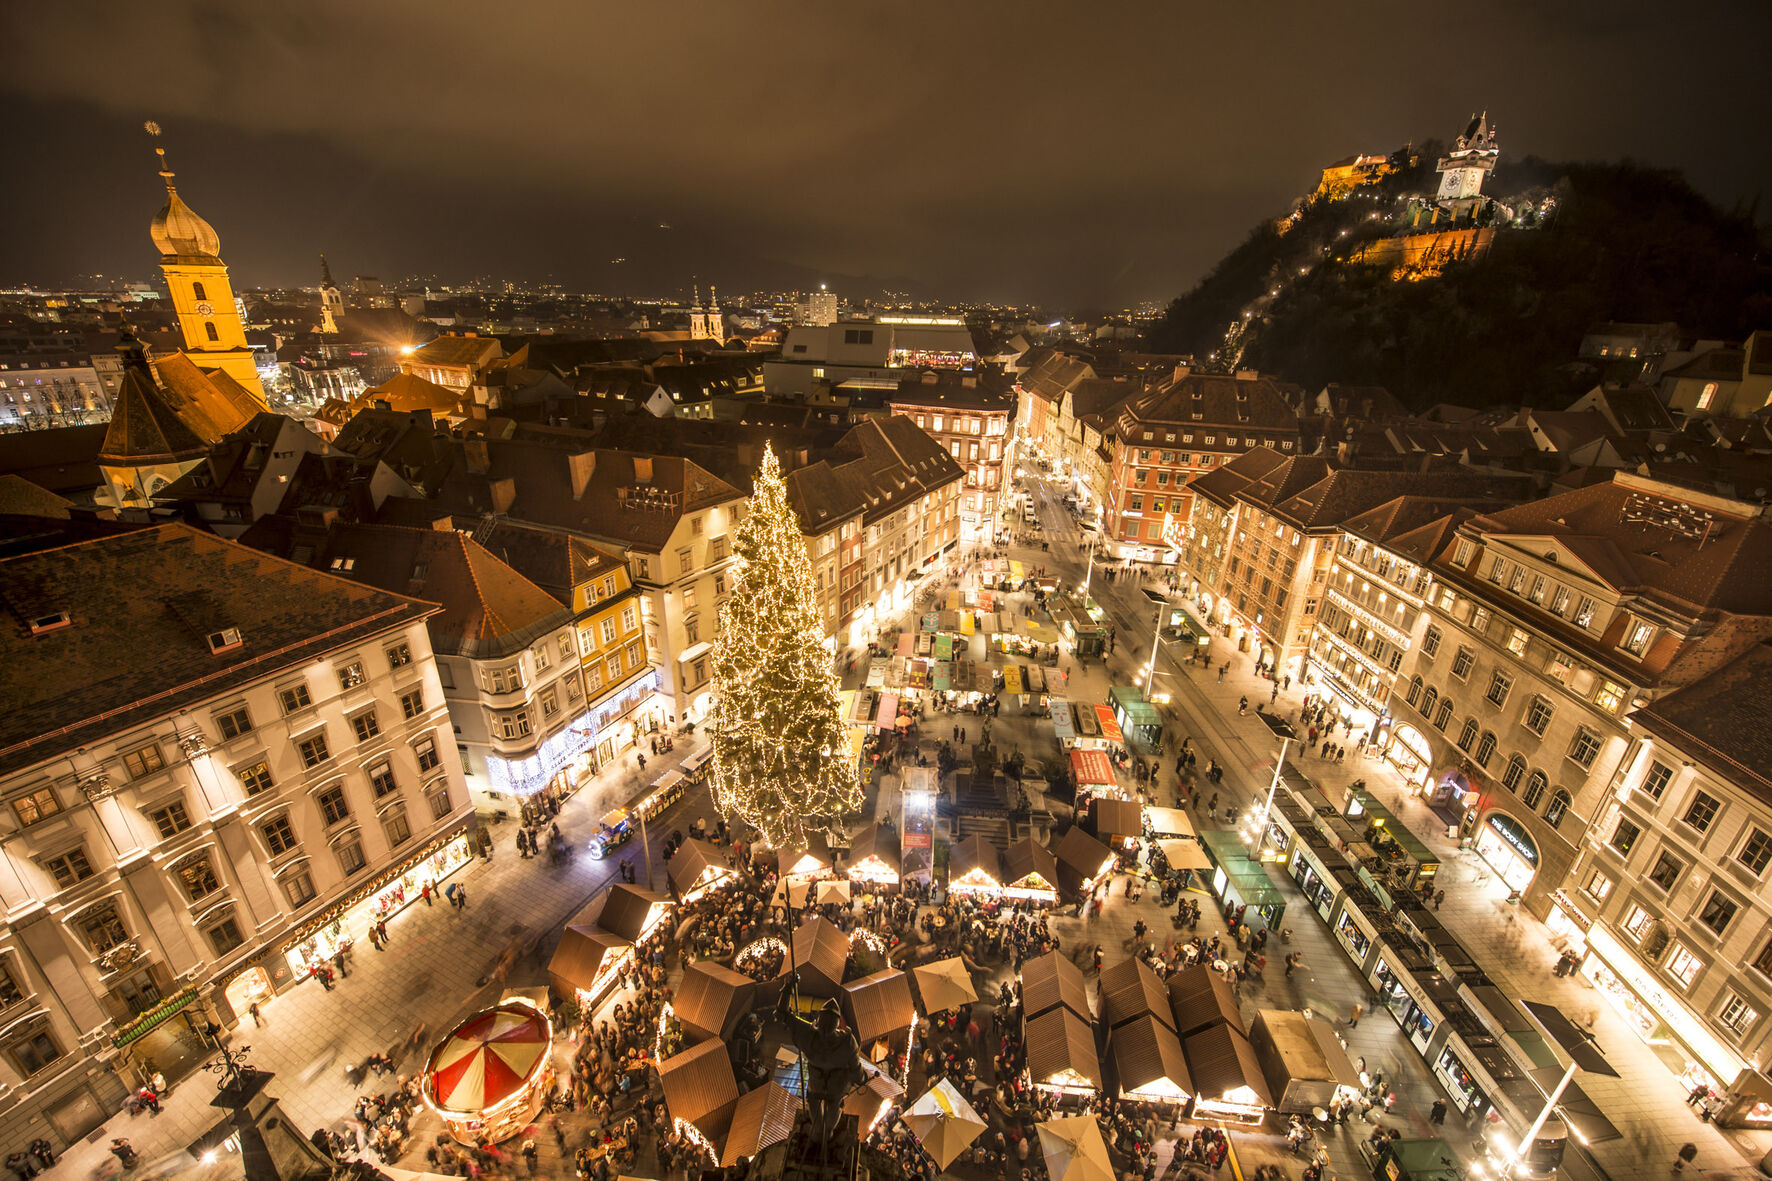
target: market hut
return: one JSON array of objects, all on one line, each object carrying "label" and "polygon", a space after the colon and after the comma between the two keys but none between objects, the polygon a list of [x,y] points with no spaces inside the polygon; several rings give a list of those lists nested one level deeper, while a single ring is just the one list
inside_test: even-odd
[{"label": "market hut", "polygon": [[1055,951],[1028,959],[1023,963],[1020,975],[1023,1011],[1026,1018],[1033,1019],[1061,1006],[1086,1022],[1092,1017],[1085,980],[1081,969],[1059,952]]},{"label": "market hut", "polygon": [[983,836],[974,834],[950,846],[948,889],[950,893],[994,896],[1001,893],[1004,883],[1002,857],[998,849]]},{"label": "market hut", "polygon": [[865,828],[851,840],[848,858],[847,876],[853,881],[867,881],[883,886],[896,886],[900,879],[900,849],[897,829],[882,823],[876,823]]},{"label": "market hut", "polygon": [[1170,1009],[1169,999],[1157,974],[1139,958],[1130,957],[1102,969],[1098,982],[1102,1006],[1101,1017],[1104,1026],[1110,1030],[1142,1017],[1151,1016],[1165,1026],[1172,1028],[1174,1019]]},{"label": "market hut", "polygon": [[1194,825],[1183,809],[1147,806],[1143,810],[1146,830],[1156,839],[1189,838],[1195,835]]},{"label": "market hut", "polygon": [[884,1116],[894,1101],[904,1094],[904,1089],[889,1075],[870,1062],[862,1061],[861,1066],[865,1080],[850,1092],[843,1102],[843,1113],[857,1117],[863,1135],[872,1130]]},{"label": "market hut", "polygon": [[1003,887],[1000,893],[1003,898],[1027,900],[1050,904],[1057,902],[1060,877],[1058,863],[1052,852],[1033,838],[1027,837],[1009,846],[1002,854]]},{"label": "market hut", "polygon": [[1103,1081],[1101,1067],[1092,1030],[1085,1020],[1067,1008],[1058,1005],[1024,1023],[1025,1058],[1029,1081],[1035,1087],[1057,1095],[1093,1095],[1101,1090]]},{"label": "market hut", "polygon": [[909,975],[902,969],[888,968],[844,985],[842,1000],[843,1011],[863,1055],[872,1062],[882,1063],[908,1048],[909,1034],[917,1016]]},{"label": "market hut", "polygon": [[1154,1016],[1148,1014],[1114,1029],[1109,1038],[1109,1053],[1113,1066],[1115,1087],[1122,1098],[1166,1104],[1182,1104],[1193,1094],[1194,1086],[1181,1044],[1174,1033]]},{"label": "market hut", "polygon": [[1097,794],[1118,789],[1118,782],[1111,762],[1105,752],[1099,749],[1075,747],[1069,753],[1072,778],[1079,794]]},{"label": "market hut", "polygon": [[698,961],[686,969],[670,1004],[678,1021],[694,1041],[728,1037],[750,1007],[758,983],[745,975],[721,964],[710,961]]},{"label": "market hut", "polygon": [[512,994],[493,1007],[475,1014],[449,1032],[433,1049],[426,1062],[421,1084],[424,1102],[438,1113],[453,1136],[471,1143],[480,1135],[496,1143],[514,1135],[534,1118],[554,1080],[549,1051],[553,1032],[549,1018],[537,1005]]},{"label": "market hut", "polygon": [[1218,1022],[1186,1038],[1183,1044],[1189,1070],[1194,1080],[1196,1095],[1195,1114],[1258,1125],[1274,1103],[1257,1057],[1248,1039],[1226,1022]]},{"label": "market hut", "polygon": [[691,838],[685,840],[669,862],[668,876],[679,901],[689,904],[712,890],[739,882],[738,874],[728,863],[726,856],[718,847],[704,840]]},{"label": "market hut", "polygon": [[1184,1038],[1221,1022],[1228,1024],[1240,1034],[1248,1035],[1235,994],[1228,982],[1216,971],[1202,964],[1180,970],[1169,978],[1168,991],[1174,1027]]},{"label": "market hut", "polygon": [[1250,1039],[1271,1093],[1278,1096],[1277,1107],[1280,1112],[1307,1113],[1316,1108],[1327,1108],[1336,1098],[1351,1099],[1359,1093],[1360,1077],[1333,1029],[1325,1021],[1289,1010],[1260,1010],[1256,1015]]},{"label": "market hut", "polygon": [[773,1079],[739,1097],[731,1117],[730,1128],[719,1155],[719,1165],[723,1168],[731,1168],[745,1158],[753,1157],[775,1144],[783,1142],[791,1135],[800,1104],[799,1098]]},{"label": "market hut", "polygon": [[834,864],[833,856],[828,843],[822,833],[812,833],[805,847],[778,851],[777,862],[778,877],[782,880],[815,878],[831,871]]},{"label": "market hut", "polygon": [[1109,848],[1077,826],[1071,826],[1058,840],[1052,850],[1058,866],[1060,892],[1069,899],[1086,898],[1100,881],[1110,873],[1115,863],[1115,856]]},{"label": "market hut", "polygon": [[1091,802],[1091,817],[1095,836],[1112,850],[1132,850],[1144,834],[1142,807],[1134,801],[1098,796]]},{"label": "market hut", "polygon": [[836,998],[841,992],[849,949],[849,937],[833,924],[820,916],[803,923],[794,931],[792,939],[792,962],[799,972],[798,991],[804,997]]},{"label": "market hut", "polygon": [[574,922],[566,927],[548,967],[550,984],[558,995],[575,999],[586,1012],[594,1012],[603,1002],[616,984],[622,969],[632,962],[634,947],[632,942],[594,925]]},{"label": "market hut", "polygon": [[635,944],[643,943],[668,917],[674,904],[668,895],[634,885],[616,884],[601,893],[573,920],[576,924],[588,921]]},{"label": "market hut", "polygon": [[739,1094],[727,1046],[721,1039],[702,1042],[656,1064],[656,1070],[675,1131],[699,1146],[713,1159],[719,1158],[715,1145],[719,1144],[731,1125]]}]

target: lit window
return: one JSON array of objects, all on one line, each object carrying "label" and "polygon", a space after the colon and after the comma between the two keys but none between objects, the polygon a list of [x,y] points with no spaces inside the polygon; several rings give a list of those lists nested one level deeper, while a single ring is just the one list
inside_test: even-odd
[{"label": "lit window", "polygon": [[1730,993],[1723,1005],[1718,1012],[1718,1023],[1738,1035],[1745,1035],[1758,1019],[1759,1014],[1746,1000],[1736,993]]},{"label": "lit window", "polygon": [[1614,881],[1601,871],[1596,869],[1589,876],[1583,887],[1584,891],[1596,901],[1603,902],[1610,894],[1614,885]]},{"label": "lit window", "polygon": [[1689,989],[1703,967],[1703,962],[1688,948],[1682,943],[1674,941],[1666,963],[1667,973],[1684,989]]},{"label": "lit window", "polygon": [[1636,942],[1641,942],[1654,925],[1654,916],[1641,906],[1632,904],[1623,922],[1623,928]]},{"label": "lit window", "polygon": [[361,661],[354,661],[336,669],[341,690],[348,690],[363,684],[366,679]]},{"label": "lit window", "polygon": [[1528,633],[1522,629],[1512,628],[1506,643],[1507,650],[1517,657],[1523,656],[1528,642]]}]

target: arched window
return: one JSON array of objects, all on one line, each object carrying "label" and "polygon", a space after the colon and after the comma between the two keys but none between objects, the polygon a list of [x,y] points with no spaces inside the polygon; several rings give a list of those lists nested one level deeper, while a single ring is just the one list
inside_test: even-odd
[{"label": "arched window", "polygon": [[219,342],[219,334],[217,329],[213,322],[205,321],[205,329],[208,341],[213,342]]},{"label": "arched window", "polygon": [[1494,756],[1496,745],[1496,737],[1493,732],[1486,732],[1482,734],[1477,746],[1476,755],[1477,762],[1486,768]]},{"label": "arched window", "polygon": [[1517,792],[1521,781],[1524,776],[1526,768],[1524,760],[1516,753],[1509,760],[1502,776],[1502,782],[1510,791]]},{"label": "arched window", "polygon": [[1443,732],[1446,728],[1454,711],[1454,706],[1450,698],[1441,700],[1434,722],[1435,726]]},{"label": "arched window", "polygon": [[1425,691],[1420,708],[1423,715],[1431,721],[1439,695],[1436,688],[1429,686]]},{"label": "arched window", "polygon": [[200,281],[193,284],[193,296],[196,301],[201,302],[206,302],[207,298],[204,286]]},{"label": "arched window", "polygon": [[1553,796],[1544,814],[1545,821],[1552,827],[1556,828],[1565,816],[1572,801],[1570,793],[1563,789],[1559,789]]},{"label": "arched window", "polygon": [[1422,693],[1423,683],[1421,677],[1415,676],[1411,680],[1407,693],[1407,701],[1412,706],[1416,705]]},{"label": "arched window", "polygon": [[1534,770],[1528,779],[1522,800],[1526,807],[1535,810],[1542,799],[1548,785],[1548,780],[1543,772]]},{"label": "arched window", "polygon": [[1474,718],[1466,720],[1458,740],[1458,746],[1469,753],[1477,737],[1479,730],[1477,722]]}]

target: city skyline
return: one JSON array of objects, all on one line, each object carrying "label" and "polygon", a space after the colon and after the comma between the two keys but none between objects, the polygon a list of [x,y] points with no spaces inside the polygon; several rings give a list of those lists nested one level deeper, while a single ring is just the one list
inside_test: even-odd
[{"label": "city skyline", "polygon": [[[158,184],[141,122],[155,118],[190,202],[223,229],[242,288],[311,285],[323,251],[343,274],[478,276],[624,295],[668,296],[697,277],[734,291],[830,284],[859,299],[889,288],[959,300],[1116,306],[1179,295],[1263,217],[1282,214],[1332,160],[1454,134],[1474,110],[1487,108],[1500,130],[1504,161],[1632,159],[1679,170],[1721,207],[1749,206],[1772,178],[1765,156],[1737,150],[1750,116],[1747,58],[1768,20],[1754,5],[1710,4],[1712,68],[1674,88],[1637,85],[1664,57],[1660,15],[1650,5],[1608,6],[1602,28],[1576,11],[1417,12],[1380,4],[1355,15],[1300,14],[1283,23],[1143,9],[1083,28],[1061,24],[1059,13],[975,6],[931,29],[925,15],[853,10],[793,20],[786,12],[709,13],[680,33],[655,27],[647,15],[532,9],[534,27],[472,28],[475,60],[463,58],[466,9],[328,8],[296,18],[246,20],[196,3],[138,11],[109,8],[95,37],[87,9],[56,9],[16,20],[1,87],[17,155],[65,181],[13,192],[13,214],[37,229],[15,240],[8,283],[58,284],[74,273],[146,276],[153,266],[136,227]],[[1405,18],[1419,46],[1372,68],[1367,47]]]}]

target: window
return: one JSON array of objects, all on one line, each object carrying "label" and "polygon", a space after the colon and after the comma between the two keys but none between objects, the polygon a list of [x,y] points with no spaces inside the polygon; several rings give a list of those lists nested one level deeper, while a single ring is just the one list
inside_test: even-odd
[{"label": "window", "polygon": [[1702,968],[1704,964],[1692,951],[1679,941],[1674,941],[1671,945],[1671,951],[1666,962],[1666,971],[1683,989],[1689,989]]},{"label": "window", "polygon": [[208,342],[220,342],[219,332],[213,322],[206,321],[204,326]]},{"label": "window", "polygon": [[615,619],[612,615],[601,620],[601,627],[602,643],[607,644],[615,642],[617,635]]},{"label": "window", "polygon": [[1614,880],[1601,871],[1596,869],[1591,872],[1583,886],[1583,890],[1596,901],[1603,902],[1610,894],[1614,885]]},{"label": "window", "polygon": [[1510,653],[1517,657],[1523,656],[1526,649],[1529,637],[1527,632],[1518,628],[1512,628],[1505,645]]},{"label": "window", "polygon": [[700,642],[699,632],[700,628],[699,619],[692,616],[684,619],[683,624],[686,643],[692,646]]},{"label": "window", "polygon": [[1757,875],[1764,871],[1769,861],[1772,861],[1772,835],[1757,827],[1753,827],[1736,856],[1736,860]]},{"label": "window", "polygon": [[1647,880],[1665,891],[1671,891],[1685,871],[1686,867],[1682,861],[1664,849],[1659,854],[1653,867],[1647,875]]},{"label": "window", "polygon": [[1507,571],[1509,563],[1504,559],[1496,557],[1491,565],[1488,576],[1490,581],[1497,585],[1502,585],[1505,581]]},{"label": "window", "polygon": [[1525,806],[1535,812],[1548,786],[1548,780],[1542,771],[1533,771],[1526,781],[1526,786],[1521,800]]},{"label": "window", "polygon": [[1610,680],[1603,680],[1594,698],[1595,704],[1607,712],[1616,712],[1623,703],[1627,691],[1626,687]]},{"label": "window", "polygon": [[275,857],[295,848],[298,843],[286,816],[279,816],[262,824],[260,828],[270,854]]},{"label": "window", "polygon": [[105,902],[87,909],[79,916],[77,926],[93,954],[102,953],[126,941],[129,935],[117,912],[115,902]]},{"label": "window", "polygon": [[239,736],[253,729],[249,714],[243,706],[215,716],[215,721],[219,732],[224,742]]},{"label": "window", "polygon": [[15,975],[15,970],[5,958],[0,958],[0,1009],[8,1008],[25,1000],[25,993]]},{"label": "window", "polygon": [[561,660],[569,660],[575,655],[572,635],[569,633],[560,635],[558,642],[558,650]]},{"label": "window", "polygon": [[710,561],[715,562],[725,559],[729,554],[729,540],[727,536],[722,535],[712,539]]},{"label": "window", "polygon": [[1485,731],[1479,741],[1475,756],[1478,763],[1486,768],[1492,760],[1498,742],[1493,732]]},{"label": "window", "polygon": [[1534,695],[1529,703],[1523,722],[1528,729],[1541,736],[1545,733],[1554,714],[1554,709],[1546,698],[1540,695]]},{"label": "window", "polygon": [[1628,819],[1621,818],[1618,822],[1609,841],[1610,845],[1619,853],[1628,855],[1634,843],[1640,834],[1640,827]]},{"label": "window", "polygon": [[706,658],[697,658],[693,663],[692,673],[694,678],[694,684],[698,686],[706,682],[708,678],[708,670]]},{"label": "window", "polygon": [[204,929],[205,933],[217,956],[224,956],[245,942],[235,919],[231,915]]},{"label": "window", "polygon": [[1471,630],[1480,635],[1486,635],[1492,616],[1491,612],[1485,607],[1478,606],[1473,609],[1471,624]]},{"label": "window", "polygon": [[1581,596],[1579,600],[1572,620],[1577,626],[1586,629],[1592,624],[1596,606],[1595,602],[1590,596]]},{"label": "window", "polygon": [[417,757],[418,767],[421,772],[432,770],[441,763],[433,737],[426,737],[413,744],[414,753]]},{"label": "window", "polygon": [[371,709],[362,713],[352,716],[350,720],[358,742],[366,742],[377,736],[380,732],[379,723],[375,711]]},{"label": "window", "polygon": [[1592,730],[1582,726],[1578,731],[1572,742],[1568,755],[1570,759],[1586,769],[1591,769],[1602,745],[1600,737]]},{"label": "window", "polygon": [[59,813],[62,810],[52,788],[45,787],[13,799],[12,806],[21,826],[30,826]]},{"label": "window", "polygon": [[342,843],[335,852],[342,869],[347,877],[362,870],[366,864],[360,841],[353,839]]},{"label": "window", "polygon": [[1713,890],[1709,898],[1699,912],[1699,920],[1717,935],[1723,935],[1739,910],[1739,905],[1721,892]]},{"label": "window", "polygon": [[1438,709],[1434,719],[1434,724],[1439,730],[1444,731],[1449,723],[1454,711],[1454,705],[1450,698],[1445,698],[1440,701]]},{"label": "window", "polygon": [[1654,918],[1643,906],[1632,904],[1621,926],[1636,942],[1642,942],[1654,925]]},{"label": "window", "polygon": [[1701,790],[1696,792],[1681,821],[1701,833],[1707,831],[1720,809],[1720,801]]},{"label": "window", "polygon": [[621,626],[623,634],[632,632],[637,625],[637,618],[634,606],[629,606],[623,609],[621,617]]},{"label": "window", "polygon": [[366,679],[361,661],[354,661],[336,669],[341,690],[349,690],[363,684]]},{"label": "window", "polygon": [[1406,695],[1407,702],[1412,706],[1416,705],[1422,691],[1423,683],[1419,676],[1414,676],[1411,680]]},{"label": "window", "polygon": [[175,872],[188,898],[192,901],[198,900],[221,889],[221,885],[214,872],[207,855],[189,859],[181,864]]},{"label": "window", "polygon": [[1471,649],[1467,647],[1459,647],[1452,668],[1452,675],[1462,680],[1467,678],[1474,664],[1474,655]]},{"label": "window", "polygon": [[1642,621],[1632,619],[1626,629],[1624,638],[1620,646],[1626,651],[1634,655],[1641,656],[1647,650],[1654,631],[1652,626]]},{"label": "window", "polygon": [[330,826],[348,818],[350,814],[348,803],[341,787],[335,786],[322,792],[315,799],[321,811],[324,825]]},{"label": "window", "polygon": [[606,661],[607,678],[612,685],[622,678],[622,664],[620,654],[618,653],[608,657]]},{"label": "window", "polygon": [[524,687],[519,666],[512,665],[504,668],[490,670],[487,675],[488,691],[497,694],[515,691]]},{"label": "window", "polygon": [[1486,700],[1499,707],[1504,706],[1510,692],[1513,681],[1511,677],[1497,669],[1492,675],[1490,686],[1486,694]]},{"label": "window", "polygon": [[399,786],[390,763],[384,759],[371,766],[368,772],[375,798],[380,799],[396,791]]},{"label": "window", "polygon": [[304,768],[311,769],[329,760],[330,751],[323,731],[299,742],[298,747]]},{"label": "window", "polygon": [[1426,630],[1423,637],[1422,650],[1429,659],[1436,656],[1440,647],[1443,637],[1442,633],[1438,627],[1430,625]]},{"label": "window", "polygon": [[543,644],[536,647],[533,654],[537,671],[545,670],[550,666],[551,660],[547,647]]},{"label": "window", "polygon": [[1473,718],[1466,721],[1460,735],[1457,745],[1462,749],[1468,752],[1472,749],[1478,735],[1479,729],[1478,723]]},{"label": "window", "polygon": [[296,684],[279,691],[279,698],[284,714],[292,714],[311,705],[311,699],[307,686],[303,684]]},{"label": "window", "polygon": [[148,815],[162,839],[169,838],[192,827],[192,823],[182,801],[174,801],[152,811]]},{"label": "window", "polygon": [[1422,701],[1421,710],[1424,716],[1431,720],[1438,697],[1438,692],[1436,688],[1428,686]]},{"label": "window", "polygon": [[398,809],[382,820],[383,828],[390,847],[397,847],[411,838],[411,829],[404,810]]},{"label": "window", "polygon": [[197,302],[207,302],[207,298],[204,284],[200,282],[194,282],[192,286],[193,299]]},{"label": "window", "polygon": [[93,876],[94,872],[82,847],[76,848],[60,855],[46,859],[43,864],[53,877],[58,887],[65,889]]},{"label": "window", "polygon": [[412,657],[409,644],[404,641],[387,649],[386,654],[390,669],[395,669],[409,665],[412,661]]},{"label": "window", "polygon": [[1548,584],[1548,580],[1542,574],[1534,575],[1526,597],[1535,604],[1542,605]]},{"label": "window", "polygon": [[1510,791],[1517,792],[1521,781],[1525,774],[1526,764],[1519,754],[1511,755],[1502,775],[1503,785]]},{"label": "window", "polygon": [[411,719],[418,717],[425,711],[422,688],[415,688],[399,696],[404,718]]},{"label": "window", "polygon": [[525,709],[514,713],[500,716],[498,720],[499,730],[502,737],[506,739],[512,739],[530,734],[531,727],[530,718]]},{"label": "window", "polygon": [[123,757],[124,766],[131,779],[140,779],[153,774],[164,768],[164,759],[157,744],[150,743],[126,753]]},{"label": "window", "polygon": [[627,645],[626,653],[629,669],[639,668],[643,662],[641,646],[637,641]]},{"label": "window", "polygon": [[1718,1012],[1717,1022],[1737,1035],[1745,1035],[1755,1023],[1759,1015],[1755,1009],[1739,994],[1731,992]]},{"label": "window", "polygon": [[51,1033],[46,1030],[11,1039],[6,1045],[6,1052],[20,1075],[26,1077],[33,1075],[59,1060],[63,1055],[59,1045]]},{"label": "window", "polygon": [[1561,585],[1557,585],[1552,595],[1549,610],[1554,614],[1560,617],[1566,614],[1571,596],[1569,590]]},{"label": "window", "polygon": [[280,885],[290,908],[297,909],[314,899],[317,895],[311,876],[305,868],[289,873],[280,879]]},{"label": "window", "polygon": [[1566,815],[1573,799],[1566,790],[1559,789],[1553,796],[1551,801],[1544,814],[1545,820],[1553,829],[1559,827],[1562,820]]},{"label": "window", "polygon": [[434,820],[441,821],[448,816],[453,806],[446,787],[439,785],[435,790],[427,793],[427,799],[430,805],[432,815]]},{"label": "window", "polygon": [[541,693],[539,700],[541,709],[545,717],[550,718],[554,717],[559,711],[559,700],[557,687],[551,686]]},{"label": "window", "polygon": [[1640,789],[1658,801],[1671,780],[1673,768],[1657,761],[1652,761]]}]

